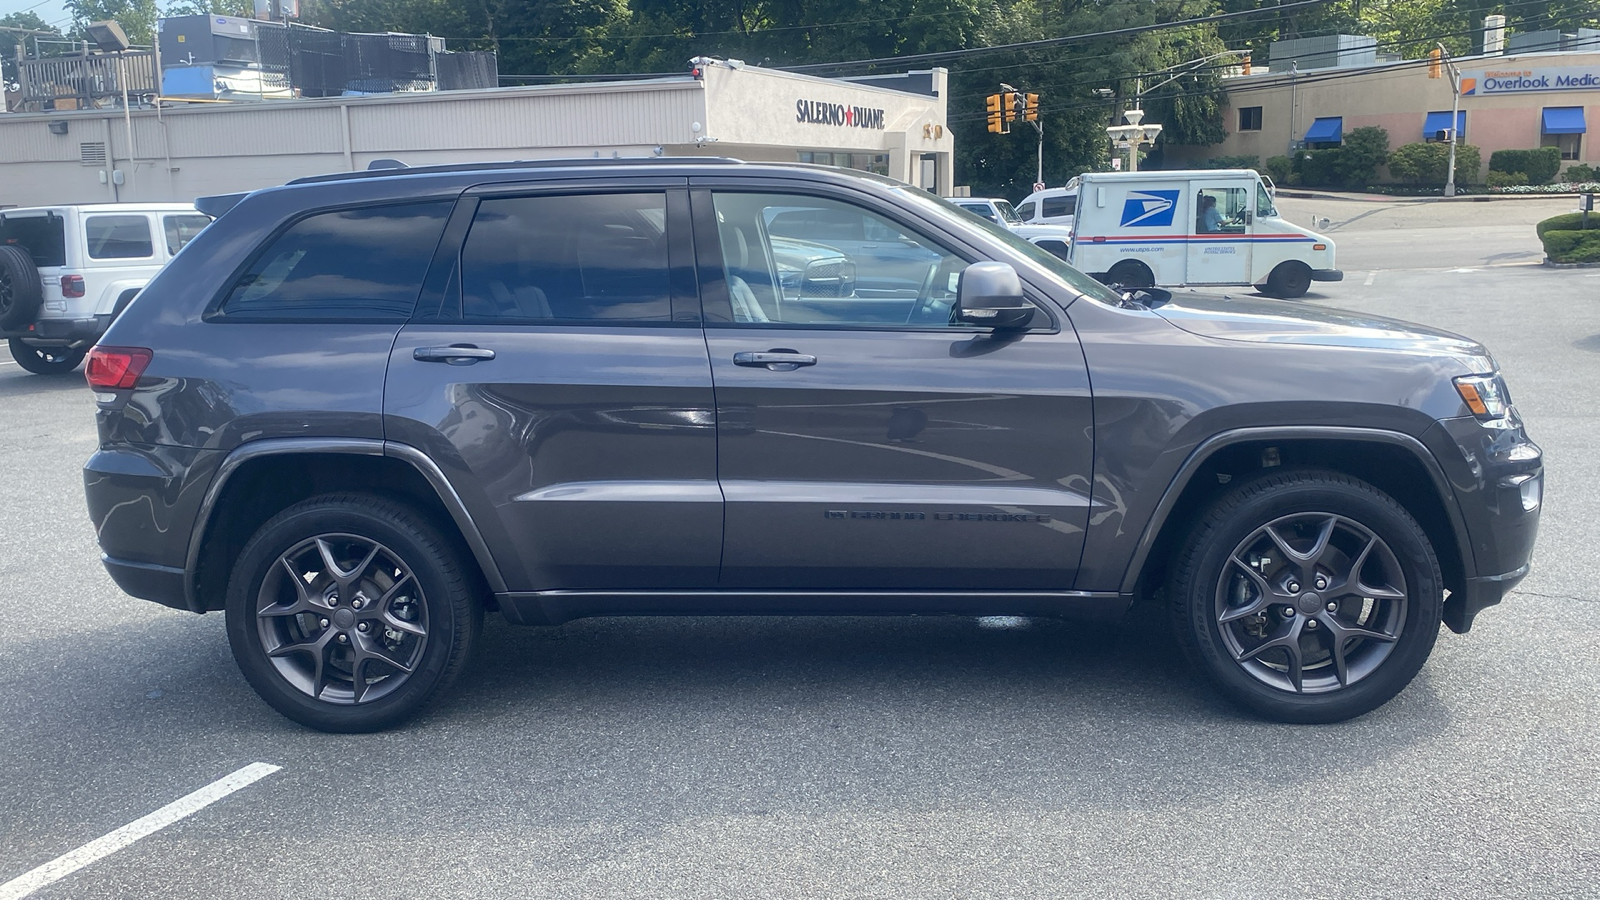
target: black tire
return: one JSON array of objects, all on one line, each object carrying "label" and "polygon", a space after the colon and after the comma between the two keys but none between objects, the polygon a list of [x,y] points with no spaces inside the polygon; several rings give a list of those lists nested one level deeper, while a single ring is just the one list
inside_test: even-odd
[{"label": "black tire", "polygon": [[13,338],[8,341],[11,355],[22,368],[31,373],[42,375],[61,375],[71,373],[81,364],[87,353],[87,348],[47,347],[38,347],[27,344],[21,339]]},{"label": "black tire", "polygon": [[1273,297],[1283,299],[1293,299],[1306,295],[1312,281],[1312,273],[1310,267],[1300,261],[1288,261],[1278,265],[1270,274],[1261,292]]},{"label": "black tire", "polygon": [[30,255],[23,248],[13,245],[0,244],[0,329],[14,329],[23,327],[37,319],[43,299],[43,285],[38,271]]},{"label": "black tire", "polygon": [[482,624],[482,610],[458,547],[412,508],[366,494],[327,494],[295,504],[267,521],[244,546],[231,575],[226,601],[226,625],[234,657],[247,681],[268,704],[293,721],[324,732],[368,732],[392,727],[416,715],[459,675],[466,663]]},{"label": "black tire", "polygon": [[[1214,502],[1196,522],[1173,570],[1168,588],[1175,631],[1187,655],[1230,700],[1270,720],[1295,723],[1337,722],[1367,713],[1393,698],[1414,678],[1431,652],[1441,624],[1443,585],[1437,559],[1424,531],[1400,504],[1369,484],[1341,474],[1315,470],[1289,470],[1266,474],[1238,485]],[[1312,564],[1288,554],[1284,547],[1301,553],[1323,550]]]},{"label": "black tire", "polygon": [[1122,260],[1113,265],[1106,275],[1105,283],[1109,285],[1119,285],[1126,289],[1153,287],[1155,283],[1152,271],[1144,263],[1133,260]]}]

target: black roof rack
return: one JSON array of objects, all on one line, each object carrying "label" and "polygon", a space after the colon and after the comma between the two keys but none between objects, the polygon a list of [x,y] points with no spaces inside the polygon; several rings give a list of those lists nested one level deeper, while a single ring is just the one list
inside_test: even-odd
[{"label": "black roof rack", "polygon": [[386,168],[303,177],[289,181],[289,185],[296,185],[373,178],[483,171],[500,171],[507,170],[651,165],[743,165],[743,160],[719,157],[629,157],[625,158],[573,158],[451,164],[398,168]]}]

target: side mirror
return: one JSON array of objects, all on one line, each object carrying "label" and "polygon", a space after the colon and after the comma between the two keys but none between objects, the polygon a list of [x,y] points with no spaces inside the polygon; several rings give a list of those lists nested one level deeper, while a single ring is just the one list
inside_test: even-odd
[{"label": "side mirror", "polygon": [[981,262],[970,265],[961,273],[957,289],[955,319],[965,324],[1003,329],[1022,328],[1033,318],[1034,308],[1024,297],[1020,279],[1014,268],[1008,264],[995,262]]}]

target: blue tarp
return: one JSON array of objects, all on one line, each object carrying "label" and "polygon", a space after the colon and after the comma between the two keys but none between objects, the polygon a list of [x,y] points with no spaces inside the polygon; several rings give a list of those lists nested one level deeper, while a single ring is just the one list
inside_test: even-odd
[{"label": "blue tarp", "polygon": [[[1427,112],[1423,130],[1424,139],[1434,139],[1438,132],[1450,128],[1450,119],[1451,115],[1449,111]],[[1457,111],[1455,131],[1457,140],[1464,138],[1465,129],[1466,111]]]},{"label": "blue tarp", "polygon": [[1317,143],[1340,142],[1342,138],[1342,117],[1328,117],[1326,118],[1317,118],[1306,132],[1303,139],[1307,143]]},{"label": "blue tarp", "polygon": [[1586,133],[1586,126],[1583,107],[1567,107],[1563,108],[1544,108],[1542,121],[1544,134],[1581,134]]}]

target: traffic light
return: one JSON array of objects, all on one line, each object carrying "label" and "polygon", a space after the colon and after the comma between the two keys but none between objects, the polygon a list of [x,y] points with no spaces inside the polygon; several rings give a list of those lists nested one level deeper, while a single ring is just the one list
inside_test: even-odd
[{"label": "traffic light", "polygon": [[1442,77],[1442,68],[1441,64],[1442,52],[1438,47],[1429,52],[1428,78],[1433,79],[1437,79]]},{"label": "traffic light", "polygon": [[1022,121],[1026,119],[1026,95],[1019,93],[1011,95],[1012,102],[1010,107],[1013,121]]},{"label": "traffic light", "polygon": [[1252,71],[1252,60],[1250,55],[1246,54],[1242,60],[1242,75],[1247,76],[1251,75]]},{"label": "traffic light", "polygon": [[986,97],[987,121],[987,130],[991,133],[1005,133],[1009,130],[1006,126],[1007,120],[1003,111],[1003,97],[999,94],[991,94]]},{"label": "traffic light", "polygon": [[1017,107],[1018,94],[1011,92],[1006,92],[1002,94],[1003,99],[1002,108],[1004,118],[1008,123],[1019,119],[1021,110]]},{"label": "traffic light", "polygon": [[1039,117],[1039,95],[1036,93],[1029,93],[1025,95],[1025,102],[1023,120],[1031,122],[1037,122]]}]

